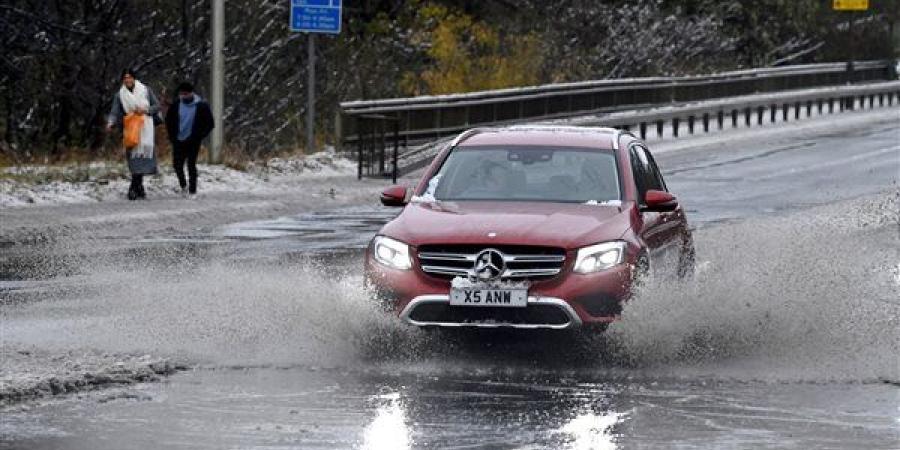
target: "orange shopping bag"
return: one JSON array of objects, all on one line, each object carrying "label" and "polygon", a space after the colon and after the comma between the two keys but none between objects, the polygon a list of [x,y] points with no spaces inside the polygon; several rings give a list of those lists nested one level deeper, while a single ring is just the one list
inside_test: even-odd
[{"label": "orange shopping bag", "polygon": [[139,114],[132,114],[134,113],[125,115],[123,122],[123,143],[125,148],[129,149],[137,146],[140,141],[143,124],[144,116]]}]

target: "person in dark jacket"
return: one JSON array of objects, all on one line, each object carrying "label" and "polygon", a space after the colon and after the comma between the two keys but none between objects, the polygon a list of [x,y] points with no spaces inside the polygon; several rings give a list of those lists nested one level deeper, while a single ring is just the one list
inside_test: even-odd
[{"label": "person in dark jacket", "polygon": [[155,152],[154,127],[162,122],[159,113],[159,102],[151,89],[136,79],[135,70],[127,69],[122,72],[122,85],[113,97],[111,109],[107,119],[107,132],[111,131],[115,125],[122,125],[125,115],[138,115],[144,117],[140,135],[140,142],[134,147],[125,149],[129,170],[131,174],[131,181],[128,193],[128,199],[133,200],[147,197],[142,183],[144,175],[157,173],[157,160]]},{"label": "person in dark jacket", "polygon": [[[211,131],[214,127],[213,117],[208,103],[195,93],[192,85],[188,82],[183,82],[177,87],[178,101],[171,105],[166,115],[166,126],[173,150],[173,164],[182,192],[186,192],[192,195],[197,193],[197,171],[196,164],[201,142]],[[187,163],[188,179],[185,179],[184,170],[185,161]]]}]

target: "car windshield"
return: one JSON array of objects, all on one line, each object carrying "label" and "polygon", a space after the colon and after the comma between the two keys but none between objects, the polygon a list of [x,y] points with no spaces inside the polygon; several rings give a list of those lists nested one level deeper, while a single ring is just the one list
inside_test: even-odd
[{"label": "car windshield", "polygon": [[505,147],[472,146],[455,148],[438,171],[430,180],[422,198],[447,201],[470,200],[575,202],[581,203],[621,200],[617,167],[615,157],[611,151],[574,147],[517,146]]}]

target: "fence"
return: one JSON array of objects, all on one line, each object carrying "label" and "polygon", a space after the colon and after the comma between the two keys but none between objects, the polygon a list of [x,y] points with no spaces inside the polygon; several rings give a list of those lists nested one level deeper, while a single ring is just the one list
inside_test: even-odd
[{"label": "fence", "polygon": [[[336,125],[339,144],[343,150],[356,150],[361,164],[360,173],[362,177],[364,162],[367,175],[387,175],[386,166],[379,171],[374,161],[383,161],[392,148],[401,167],[391,169],[390,174],[407,172],[417,167],[403,162],[424,151],[420,144],[435,141],[473,127],[619,112],[760,93],[775,93],[794,89],[891,79],[894,75],[892,63],[887,61],[856,62],[851,72],[846,63],[813,64],[737,71],[702,76],[641,78],[591,81],[449,95],[348,102],[341,103]],[[624,116],[604,125],[627,127],[635,126],[645,135],[647,124],[659,125],[660,117],[641,120]],[[710,113],[719,121],[719,113],[725,114],[724,106],[720,111],[695,111],[691,114],[678,113],[689,121],[691,127],[699,119],[708,130]],[[747,107],[774,111],[770,104],[755,104],[741,104],[739,111],[746,113]],[[395,129],[389,143],[383,131],[377,137],[373,130],[385,129],[388,122]],[[797,98],[790,103],[811,101]],[[730,114],[733,121],[736,114]]]}]

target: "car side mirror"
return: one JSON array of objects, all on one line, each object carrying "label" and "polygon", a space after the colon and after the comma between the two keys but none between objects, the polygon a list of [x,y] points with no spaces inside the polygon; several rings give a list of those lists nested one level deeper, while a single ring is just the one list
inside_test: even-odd
[{"label": "car side mirror", "polygon": [[677,198],[668,192],[656,190],[648,190],[645,195],[645,206],[642,211],[659,212],[670,212],[675,210],[678,206]]},{"label": "car side mirror", "polygon": [[405,206],[408,202],[407,198],[409,190],[407,187],[399,185],[395,185],[386,189],[381,193],[380,200],[384,206],[399,207]]}]

